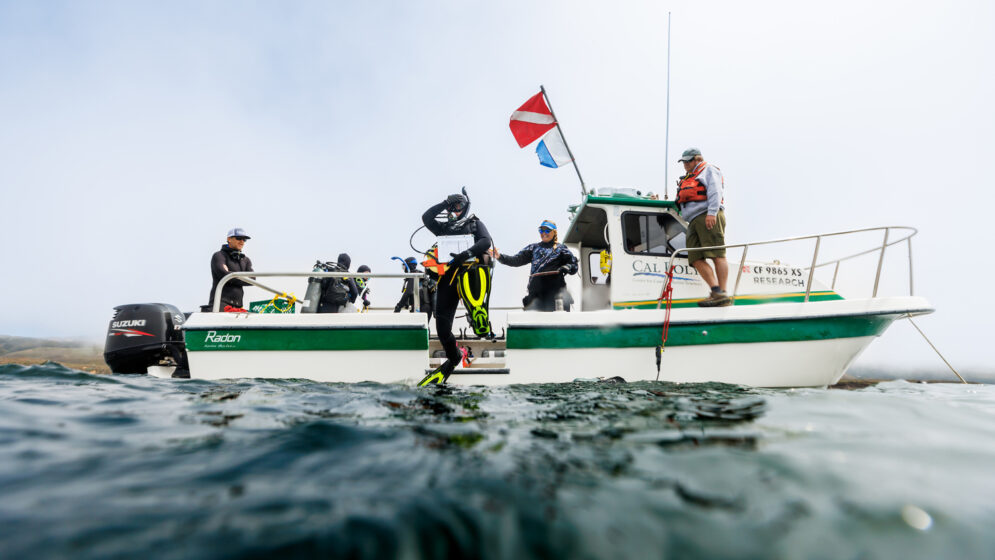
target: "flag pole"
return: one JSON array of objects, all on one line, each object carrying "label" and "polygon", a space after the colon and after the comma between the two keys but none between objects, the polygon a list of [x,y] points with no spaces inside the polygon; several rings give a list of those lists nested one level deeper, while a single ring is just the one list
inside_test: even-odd
[{"label": "flag pole", "polygon": [[668,41],[667,56],[667,82],[666,105],[666,122],[665,145],[665,171],[664,194],[664,200],[668,200],[669,178],[669,117],[670,95],[670,74],[671,52],[671,13],[668,11]]},{"label": "flag pole", "polygon": [[587,193],[585,184],[580,173],[575,159],[571,151],[557,119],[554,112],[545,89],[541,84],[540,88],[547,105],[549,107],[551,115],[562,138],[566,149],[580,181],[582,190],[582,195],[586,197]]}]

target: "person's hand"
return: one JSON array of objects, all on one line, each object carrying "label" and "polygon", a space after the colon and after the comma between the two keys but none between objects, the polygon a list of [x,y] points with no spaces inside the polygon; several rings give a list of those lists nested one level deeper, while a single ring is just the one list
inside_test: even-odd
[{"label": "person's hand", "polygon": [[447,197],[446,201],[447,207],[451,210],[457,205],[463,206],[466,202],[466,198],[461,194],[452,194]]},{"label": "person's hand", "polygon": [[454,258],[450,261],[449,266],[453,267],[457,267],[473,257],[473,255],[469,250],[458,253],[449,253]]},{"label": "person's hand", "polygon": [[492,258],[499,259],[501,255],[500,254],[496,247],[490,249],[489,252]]},{"label": "person's hand", "polygon": [[562,275],[566,276],[564,275],[570,274],[571,269],[569,265],[563,265],[558,268],[558,272]]},{"label": "person's hand", "polygon": [[705,218],[705,224],[707,229],[710,230],[714,227],[717,221],[717,220],[716,216],[712,215],[707,215]]}]

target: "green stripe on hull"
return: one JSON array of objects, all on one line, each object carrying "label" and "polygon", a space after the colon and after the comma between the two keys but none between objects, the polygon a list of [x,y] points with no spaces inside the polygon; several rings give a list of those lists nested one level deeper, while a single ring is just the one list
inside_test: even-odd
[{"label": "green stripe on hull", "polygon": [[[881,334],[898,316],[893,314],[820,318],[678,325],[671,324],[667,341],[667,347],[715,344],[774,342],[785,341],[803,341],[859,337]],[[507,338],[507,349],[625,348],[658,346],[661,340],[661,325],[620,325],[601,328],[593,327],[509,327]]]},{"label": "green stripe on hull", "polygon": [[360,350],[429,350],[428,329],[365,329],[361,328],[317,329],[229,329],[219,328],[202,330],[186,330],[185,343],[188,351],[337,351]]},{"label": "green stripe on hull", "polygon": [[[762,295],[744,295],[735,297],[734,305],[749,305],[794,302],[804,302],[804,292],[797,293]],[[619,302],[612,305],[616,309],[657,309],[657,300],[644,301]],[[841,300],[845,298],[834,292],[812,292],[809,298],[809,302]],[[704,298],[672,300],[671,308],[696,307],[699,300]],[[661,309],[666,303],[662,302]]]}]

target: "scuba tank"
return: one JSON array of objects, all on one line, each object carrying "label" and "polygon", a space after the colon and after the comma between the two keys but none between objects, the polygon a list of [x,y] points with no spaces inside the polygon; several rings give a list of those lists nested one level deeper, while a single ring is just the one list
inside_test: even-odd
[{"label": "scuba tank", "polygon": [[[302,306],[301,313],[316,313],[318,308],[321,295],[321,278],[313,277],[309,277],[305,295],[306,305]],[[321,261],[317,261],[312,271],[317,272],[325,271]]]}]

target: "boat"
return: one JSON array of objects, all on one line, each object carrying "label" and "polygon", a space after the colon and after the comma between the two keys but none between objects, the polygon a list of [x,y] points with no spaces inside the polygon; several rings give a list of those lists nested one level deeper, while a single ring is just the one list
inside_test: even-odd
[{"label": "boat", "polygon": [[[913,295],[911,227],[885,226],[727,245],[733,306],[707,308],[696,305],[709,291],[687,260],[684,239],[687,227],[675,203],[633,189],[614,188],[585,193],[580,204],[570,207],[571,218],[562,240],[578,257],[580,286],[573,311],[534,312],[506,309],[503,319],[492,322],[496,336],[478,338],[461,329],[458,339],[475,357],[456,369],[447,383],[465,385],[493,385],[572,382],[576,380],[620,377],[628,381],[718,382],[761,387],[821,387],[836,384],[860,354],[896,320],[933,312],[927,299]],[[146,373],[202,379],[255,378],[302,378],[325,382],[415,383],[445,358],[438,341],[423,313],[222,313],[217,302],[212,312],[183,313],[168,304],[135,304],[118,306],[109,326],[105,358],[115,373]],[[420,274],[370,274],[298,271],[231,273],[217,287],[237,278],[274,294],[274,299],[287,294],[262,282],[273,278],[331,277],[422,278]],[[908,295],[879,295],[886,252],[905,247],[908,253]],[[870,260],[871,266],[856,267],[873,280],[869,295],[846,297],[836,288],[842,265]],[[806,262],[791,265],[754,255],[769,248],[807,241],[814,245]],[[846,255],[819,259],[826,243],[838,239],[879,235],[882,240]]]}]

